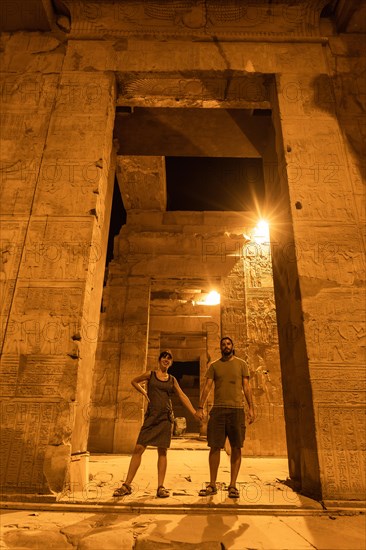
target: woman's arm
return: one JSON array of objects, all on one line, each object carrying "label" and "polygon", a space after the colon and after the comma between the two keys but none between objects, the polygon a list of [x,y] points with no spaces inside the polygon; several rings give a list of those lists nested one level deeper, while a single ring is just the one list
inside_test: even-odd
[{"label": "woman's arm", "polygon": [[196,411],[187,395],[183,392],[178,383],[176,379],[175,378],[173,379],[174,387],[175,391],[183,404],[194,417],[195,417],[196,413]]},{"label": "woman's arm", "polygon": [[147,392],[140,384],[149,380],[151,375],[151,371],[148,371],[134,378],[131,382],[132,386],[147,399],[148,402],[150,402]]}]

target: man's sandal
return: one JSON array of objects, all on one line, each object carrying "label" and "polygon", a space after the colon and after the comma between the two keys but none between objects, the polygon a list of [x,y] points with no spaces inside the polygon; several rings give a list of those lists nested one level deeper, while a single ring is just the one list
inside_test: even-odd
[{"label": "man's sandal", "polygon": [[228,489],[228,497],[231,498],[239,498],[239,490],[234,486],[229,486]]},{"label": "man's sandal", "polygon": [[156,496],[159,498],[166,498],[170,496],[170,494],[168,490],[163,486],[159,486],[157,490]]},{"label": "man's sandal", "polygon": [[125,483],[123,483],[122,486],[116,489],[113,494],[113,497],[121,497],[132,494],[132,490],[131,486]]},{"label": "man's sandal", "polygon": [[201,489],[199,492],[199,496],[211,496],[217,494],[217,490],[216,487],[210,484],[208,485],[207,485],[205,489]]}]

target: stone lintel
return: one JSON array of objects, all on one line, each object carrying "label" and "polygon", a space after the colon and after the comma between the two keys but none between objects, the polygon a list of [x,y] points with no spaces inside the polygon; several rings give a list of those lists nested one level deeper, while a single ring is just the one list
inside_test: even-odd
[{"label": "stone lintel", "polygon": [[[164,101],[175,99],[175,107],[179,107],[176,99],[196,101],[217,100],[240,101],[263,108],[263,102],[270,100],[268,95],[263,96],[263,89],[258,84],[262,82],[270,84],[267,77],[263,80],[263,75],[272,75],[275,67],[278,73],[299,71],[298,58],[304,60],[301,69],[304,74],[318,74],[327,72],[321,44],[324,40],[314,39],[314,43],[310,43],[304,39],[295,40],[285,36],[277,43],[262,38],[257,41],[228,41],[220,44],[220,51],[210,37],[207,41],[191,41],[173,39],[161,41],[157,39],[139,40],[134,37],[84,41],[76,39],[69,42],[64,70],[113,71],[117,73],[118,89],[118,104],[124,105],[125,100],[144,97],[148,101],[155,97],[159,97]],[[226,97],[224,93],[225,85],[231,85],[231,97]],[[231,84],[227,78],[237,76]],[[163,86],[159,85],[161,79],[166,80]],[[266,92],[272,91],[270,86]],[[150,73],[153,65],[154,72]]]},{"label": "stone lintel", "polygon": [[63,0],[71,15],[71,38],[95,38],[107,35],[122,38],[133,36],[156,37],[206,38],[210,35],[223,39],[235,38],[236,41],[247,36],[260,36],[263,41],[263,34],[267,39],[290,36],[315,37],[319,36],[320,13],[327,0],[301,0],[295,5],[288,0],[273,3],[265,0],[252,4],[233,2],[223,4],[216,0],[182,7],[162,1],[151,4],[141,0],[110,3],[102,2],[90,6],[86,0]]}]

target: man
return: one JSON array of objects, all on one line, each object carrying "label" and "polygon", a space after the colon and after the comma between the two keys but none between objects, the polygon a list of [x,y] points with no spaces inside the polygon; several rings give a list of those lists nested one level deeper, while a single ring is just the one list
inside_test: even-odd
[{"label": "man", "polygon": [[206,374],[206,380],[200,400],[197,415],[202,421],[204,405],[214,384],[214,404],[210,412],[207,430],[207,438],[210,449],[209,457],[210,479],[210,484],[199,492],[199,496],[210,496],[217,493],[216,482],[217,474],[220,461],[220,452],[225,444],[226,437],[228,437],[231,447],[231,477],[227,495],[231,498],[239,498],[239,491],[235,486],[241,463],[241,451],[245,437],[245,422],[243,392],[249,408],[248,416],[250,425],[255,419],[249,377],[249,370],[246,362],[235,356],[233,341],[228,337],[223,337],[220,342],[220,346],[222,357],[210,365]]}]

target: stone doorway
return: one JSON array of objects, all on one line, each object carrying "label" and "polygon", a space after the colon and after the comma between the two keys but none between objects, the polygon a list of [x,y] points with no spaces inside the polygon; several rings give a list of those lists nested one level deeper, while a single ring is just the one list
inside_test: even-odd
[{"label": "stone doorway", "polygon": [[[117,176],[128,220],[115,241],[115,256],[109,267],[109,275],[112,285],[106,285],[105,294],[110,302],[118,305],[111,314],[106,311],[102,313],[101,325],[109,325],[118,337],[112,342],[100,341],[100,353],[105,358],[107,349],[115,351],[113,370],[117,381],[117,402],[107,408],[105,418],[112,430],[107,452],[131,452],[142,420],[143,408],[138,397],[132,394],[129,384],[132,375],[154,367],[162,344],[161,334],[170,330],[166,323],[167,319],[175,326],[174,334],[199,331],[206,340],[206,347],[200,357],[200,385],[208,362],[219,355],[218,345],[220,334],[230,334],[236,342],[238,355],[247,355],[252,366],[255,385],[255,398],[260,404],[260,421],[252,433],[252,438],[245,450],[254,456],[281,456],[286,455],[285,416],[287,441],[291,445],[290,470],[294,478],[300,479],[300,450],[298,446],[298,409],[289,362],[285,369],[280,368],[279,349],[284,360],[293,342],[289,342],[288,328],[294,326],[288,317],[283,299],[282,280],[288,258],[281,256],[291,237],[291,221],[287,220],[288,190],[283,170],[279,169],[278,155],[283,154],[277,106],[272,113],[268,83],[272,81],[261,76],[256,83],[267,92],[255,102],[223,102],[218,108],[193,108],[191,99],[179,108],[161,108],[158,101],[147,109],[130,99],[130,107],[121,109],[116,119],[115,136],[119,143],[117,162]],[[253,211],[167,211],[167,192],[165,158],[169,156],[224,156],[262,160],[265,196]],[[203,279],[202,288],[219,282],[222,299],[218,314],[215,318],[202,312],[198,316],[192,301],[182,304],[174,288],[191,287],[192,280]],[[256,242],[256,228],[261,212],[274,213],[273,242]],[[157,326],[154,322],[154,294],[157,288],[164,296],[173,290],[174,298],[165,302],[161,307],[174,310]],[[287,387],[285,409],[282,399],[282,382],[284,374]],[[296,262],[289,276],[296,279]],[[297,328],[300,335],[302,324],[300,319]],[[280,316],[275,315],[279,304],[281,309]],[[274,262],[274,284],[272,273],[272,258]],[[282,234],[287,222],[288,232]],[[95,372],[98,376],[98,361]]]},{"label": "stone doorway", "polygon": [[[155,369],[159,349],[171,348],[177,362],[200,360],[199,382],[202,387],[208,362],[219,356],[219,339],[221,334],[230,334],[236,343],[237,353],[249,358],[259,419],[252,432],[245,450],[252,456],[285,456],[286,449],[280,366],[269,237],[259,235],[257,225],[259,213],[254,211],[254,204],[265,210],[265,187],[270,187],[275,155],[274,132],[270,109],[259,115],[258,110],[230,109],[221,111],[217,109],[135,108],[118,112],[115,133],[120,143],[116,174],[128,218],[114,244],[115,256],[108,268],[111,285],[107,282],[105,298],[106,311],[102,312],[102,327],[110,324],[115,333],[119,331],[118,341],[100,343],[100,354],[106,358],[106,350],[119,349],[114,367],[117,397],[117,402],[105,403],[105,410],[100,421],[92,423],[91,438],[94,450],[98,450],[98,433],[109,433],[109,444],[103,448],[109,452],[125,452],[130,450],[142,418],[142,407],[131,392],[129,382],[134,372],[138,373],[146,361],[146,369]],[[196,210],[189,210],[190,204],[174,203],[171,196],[177,176],[168,176],[167,163],[171,166],[173,158],[180,160],[179,169],[183,174],[185,159],[191,164],[186,177],[192,177],[196,157],[199,176],[193,190],[201,203]],[[231,193],[244,199],[224,203],[210,188],[210,177],[221,170],[222,185],[227,195]],[[212,308],[203,302],[213,288],[221,294],[221,305]],[[125,304],[115,320],[107,302]],[[199,118],[195,135],[186,131]],[[126,360],[121,353],[123,349],[135,353]],[[210,160],[216,161],[215,168],[209,172]],[[116,435],[116,425],[121,421],[120,435]],[[209,181],[200,189],[199,185],[205,178]],[[103,406],[98,403],[98,415]],[[108,429],[100,429],[107,422]],[[184,187],[184,176],[179,185]],[[124,417],[127,404],[128,418]],[[123,363],[129,366],[124,372]],[[159,152],[161,156],[149,154]]]}]

